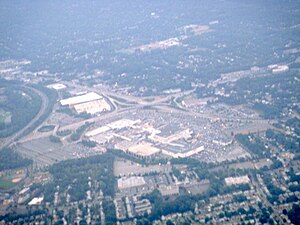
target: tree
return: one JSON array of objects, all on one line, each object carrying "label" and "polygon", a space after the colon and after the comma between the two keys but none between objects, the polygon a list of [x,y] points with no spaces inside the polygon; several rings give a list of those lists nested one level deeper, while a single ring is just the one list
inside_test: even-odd
[{"label": "tree", "polygon": [[171,220],[167,220],[166,225],[175,225]]},{"label": "tree", "polygon": [[142,218],[144,219],[138,220],[136,224],[139,225],[151,225],[151,222],[146,218]]},{"label": "tree", "polygon": [[0,171],[4,170],[20,168],[29,166],[32,162],[32,160],[26,159],[22,157],[19,153],[9,148],[5,148],[1,150],[0,151]]},{"label": "tree", "polygon": [[292,223],[296,225],[299,225],[300,223],[300,206],[297,204],[293,204],[292,209],[288,212],[288,216]]},{"label": "tree", "polygon": [[115,206],[112,200],[107,200],[103,201],[103,211],[105,215],[106,222],[109,223],[115,223],[117,219],[116,216],[116,211]]}]

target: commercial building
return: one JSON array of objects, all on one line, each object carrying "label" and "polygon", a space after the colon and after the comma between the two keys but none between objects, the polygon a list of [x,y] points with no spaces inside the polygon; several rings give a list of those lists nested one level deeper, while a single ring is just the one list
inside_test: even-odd
[{"label": "commercial building", "polygon": [[36,197],[32,199],[28,204],[29,205],[40,205],[44,199],[44,197]]},{"label": "commercial building", "polygon": [[280,65],[276,68],[272,69],[272,73],[274,74],[283,73],[289,71],[289,66],[285,65]]},{"label": "commercial building", "polygon": [[53,84],[47,85],[47,87],[52,89],[59,90],[65,89],[67,86],[63,84],[59,83],[55,83]]},{"label": "commercial building", "polygon": [[272,73],[275,74],[281,73],[289,71],[289,67],[288,65],[284,65],[272,64],[274,65],[270,65],[269,64],[268,69],[272,70]]},{"label": "commercial building", "polygon": [[152,157],[156,155],[161,152],[161,150],[155,147],[150,143],[146,142],[143,142],[136,145],[131,146],[127,149],[127,153],[140,158],[145,158]]},{"label": "commercial building", "polygon": [[112,129],[116,129],[129,128],[129,127],[133,128],[135,124],[142,122],[139,120],[137,120],[133,121],[135,120],[125,119],[120,119],[122,120],[118,120],[111,123],[106,126],[110,127]]},{"label": "commercial building", "polygon": [[101,99],[103,99],[103,97],[98,94],[94,92],[91,92],[86,94],[73,97],[61,100],[60,102],[62,106],[71,106],[82,103],[93,101]]},{"label": "commercial building", "polygon": [[111,110],[111,106],[110,105],[103,97],[98,94],[94,92],[90,92],[73,97],[61,100],[60,102],[62,106],[66,106],[73,107],[78,114],[82,113],[95,114],[100,113],[105,111],[109,111]]},{"label": "commercial building", "polygon": [[168,197],[175,196],[179,195],[179,186],[175,185],[170,185],[168,186],[160,186],[158,189],[163,197]]},{"label": "commercial building", "polygon": [[162,152],[162,154],[175,158],[185,158],[190,157],[201,152],[202,151],[204,151],[204,146],[199,146],[201,147],[198,147],[194,149],[184,152],[175,152],[168,150],[163,149]]},{"label": "commercial building", "polygon": [[80,114],[81,113],[85,112],[90,114],[94,114],[102,112],[109,111],[111,110],[111,106],[102,98],[102,99],[97,100],[83,103],[74,105],[74,110],[75,108],[76,112]]},{"label": "commercial building", "polygon": [[117,184],[118,182],[118,189],[122,190],[123,189],[135,188],[136,187],[144,186],[146,183],[143,177],[137,176],[133,176],[128,178],[127,177],[123,177],[119,178]]},{"label": "commercial building", "polygon": [[104,133],[110,130],[111,130],[111,128],[107,126],[104,126],[97,128],[90,131],[85,134],[86,137],[92,137],[102,133]]},{"label": "commercial building", "polygon": [[92,137],[102,133],[104,133],[110,130],[113,130],[127,128],[133,128],[136,124],[142,122],[139,120],[135,120],[135,121],[128,119],[122,119],[110,123],[104,126],[94,129],[90,131],[85,134],[86,137]]},{"label": "commercial building", "polygon": [[235,177],[231,177],[225,178],[225,181],[226,185],[236,185],[249,183],[250,181],[249,177],[246,174],[245,176]]}]

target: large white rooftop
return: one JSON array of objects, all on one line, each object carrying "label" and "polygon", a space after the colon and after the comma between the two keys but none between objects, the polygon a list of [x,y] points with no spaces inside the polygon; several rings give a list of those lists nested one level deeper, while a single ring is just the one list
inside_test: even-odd
[{"label": "large white rooftop", "polygon": [[29,205],[37,205],[41,204],[44,199],[44,197],[36,197],[32,199],[28,204]]},{"label": "large white rooftop", "polygon": [[170,156],[174,158],[184,158],[189,157],[196,154],[201,153],[199,152],[204,151],[204,146],[200,146],[196,148],[183,153],[179,152],[174,152],[167,150],[163,149],[162,152],[165,155]]},{"label": "large white rooftop", "polygon": [[65,106],[69,105],[73,105],[82,103],[97,100],[104,98],[98,94],[94,92],[91,92],[83,95],[82,95],[69,98],[65,99],[64,99],[60,101],[61,105]]},{"label": "large white rooftop", "polygon": [[53,83],[55,84],[51,84],[46,87],[57,90],[65,89],[66,87],[66,85],[59,83]]},{"label": "large white rooftop", "polygon": [[236,185],[240,184],[249,183],[250,181],[249,177],[246,174],[245,176],[235,177],[229,177],[225,178],[225,181],[226,185]]},{"label": "large white rooftop", "polygon": [[78,104],[74,105],[74,107],[77,112],[77,113],[81,113],[85,112],[90,114],[94,114],[106,111],[110,111],[111,109],[110,105],[103,99],[98,100],[92,101],[91,101]]},{"label": "large white rooftop", "polygon": [[150,156],[160,152],[161,150],[155,147],[151,144],[147,142],[143,142],[136,145],[134,145],[128,148],[128,152],[129,152],[136,155],[144,157]]},{"label": "large white rooftop", "polygon": [[131,127],[140,122],[140,120],[132,121],[134,120],[126,119],[122,119],[110,123],[106,125],[92,130],[86,133],[87,138],[88,137],[91,137],[99,134],[104,133],[112,129],[120,129],[128,127]]}]

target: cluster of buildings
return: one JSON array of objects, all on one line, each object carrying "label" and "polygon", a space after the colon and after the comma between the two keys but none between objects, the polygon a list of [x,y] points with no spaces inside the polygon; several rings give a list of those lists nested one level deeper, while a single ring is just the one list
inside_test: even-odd
[{"label": "cluster of buildings", "polygon": [[141,196],[127,196],[123,199],[119,197],[115,198],[114,202],[116,209],[116,216],[118,220],[123,220],[129,218],[129,219],[141,216],[143,216],[146,214],[151,214],[152,209],[152,205],[148,199],[142,199]]},{"label": "cluster of buildings", "polygon": [[118,195],[121,196],[129,196],[140,195],[149,193],[157,188],[161,192],[162,196],[166,197],[167,196],[178,196],[179,194],[179,182],[176,182],[175,178],[171,175],[167,173],[162,173],[160,174],[144,176],[136,176],[138,175],[128,176],[122,177],[118,179]]},{"label": "cluster of buildings", "polygon": [[[163,199],[175,199],[184,192],[191,194],[201,194],[208,190],[210,184],[208,180],[200,180],[199,177],[189,174],[187,178],[183,181],[179,181],[176,176],[172,172],[174,167],[170,164],[162,165],[160,169],[155,165],[142,166],[132,162],[119,160],[115,165],[115,175],[119,175],[117,182],[117,191],[114,200],[116,211],[117,220],[126,220],[152,213],[153,206],[146,196],[153,191],[156,190],[160,193]],[[120,173],[122,169],[127,173]],[[187,171],[184,169],[185,172],[189,172],[195,174],[191,171]]]},{"label": "cluster of buildings", "polygon": [[[3,188],[0,194],[0,214],[2,216],[11,211],[12,208],[16,206],[19,210],[23,210],[28,207],[38,207],[44,204],[44,194],[39,192],[35,188],[30,188],[38,184],[44,184],[50,182],[50,176],[48,172],[36,172],[32,177],[28,178],[25,170],[20,170],[15,173],[24,173],[24,177],[16,183],[22,184],[21,188],[14,192],[9,192]],[[11,177],[14,177],[14,174],[10,174]],[[3,223],[0,222],[0,224],[4,224]]]},{"label": "cluster of buildings", "polygon": [[165,136],[160,129],[155,127],[150,123],[145,121],[128,119],[120,119],[112,122],[100,127],[98,127],[86,133],[85,136],[91,140],[96,142],[101,145],[113,144],[115,148],[123,151],[131,155],[141,158],[146,158],[154,157],[160,154],[163,154],[175,158],[181,157],[182,158],[189,157],[204,150],[204,147],[197,140],[197,138],[192,130],[187,128],[188,129],[179,130]]}]

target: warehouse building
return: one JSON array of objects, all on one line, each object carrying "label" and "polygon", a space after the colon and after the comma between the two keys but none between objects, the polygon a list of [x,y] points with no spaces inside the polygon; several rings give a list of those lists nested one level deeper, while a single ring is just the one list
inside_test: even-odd
[{"label": "warehouse building", "polygon": [[90,114],[94,114],[107,111],[110,111],[111,109],[110,105],[102,98],[102,99],[97,100],[74,105],[74,108],[78,114],[83,113],[85,112]]},{"label": "warehouse building", "polygon": [[68,106],[74,108],[75,110],[78,114],[82,113],[95,114],[107,111],[111,111],[111,107],[109,103],[101,96],[98,94],[94,92],[89,92],[91,93],[88,93],[69,98],[61,100],[60,102],[62,106]]},{"label": "warehouse building", "polygon": [[225,181],[226,185],[237,185],[250,183],[250,180],[248,176],[246,174],[245,176],[235,177],[229,177],[225,178]]},{"label": "warehouse building", "polygon": [[161,150],[151,145],[153,144],[147,142],[143,142],[129,147],[126,152],[129,154],[139,158],[148,158],[153,157],[157,155],[161,152]]},{"label": "warehouse building", "polygon": [[60,102],[62,106],[71,106],[82,103],[89,102],[101,99],[103,99],[103,97],[98,94],[94,92],[90,92],[90,93],[85,94],[69,98],[61,100]]},{"label": "warehouse building", "polygon": [[144,186],[146,183],[143,177],[135,176],[133,176],[128,178],[126,177],[122,177],[118,179],[118,189],[122,190],[125,189],[133,188],[137,187]]}]

